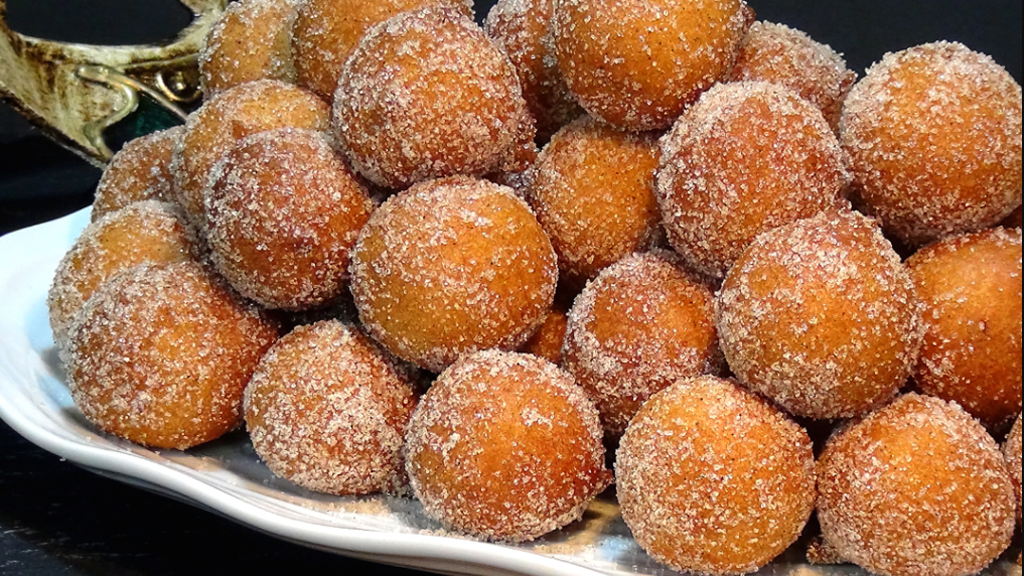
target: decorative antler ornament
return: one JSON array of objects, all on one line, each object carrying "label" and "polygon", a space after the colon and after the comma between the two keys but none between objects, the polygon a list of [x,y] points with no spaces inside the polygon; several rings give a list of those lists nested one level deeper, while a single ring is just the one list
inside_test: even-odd
[{"label": "decorative antler ornament", "polygon": [[183,121],[186,114],[180,107],[200,100],[198,54],[209,31],[226,7],[227,0],[179,0],[195,14],[194,22],[179,34],[174,42],[165,46],[96,46],[55,42],[25,36],[10,30],[6,24],[4,0],[0,0],[0,99],[7,102],[56,141],[95,164],[102,166],[113,156],[103,137],[104,130],[120,121],[137,109],[142,94]]}]

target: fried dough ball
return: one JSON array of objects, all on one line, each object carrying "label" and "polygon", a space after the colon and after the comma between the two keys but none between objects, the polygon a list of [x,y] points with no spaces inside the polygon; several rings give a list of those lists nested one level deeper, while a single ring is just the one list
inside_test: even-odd
[{"label": "fried dough ball", "polygon": [[961,44],[943,42],[918,46],[883,58],[852,90],[845,104],[840,135],[853,160],[856,194],[867,210],[881,219],[886,230],[907,244],[919,246],[951,235],[981,230],[997,224],[1021,204],[1022,168],[1022,89],[1007,71],[989,57],[969,50]]},{"label": "fried dough ball", "polygon": [[371,340],[356,329],[335,320],[298,328],[277,342],[261,361],[245,393],[245,418],[255,450],[275,474],[309,490],[337,495],[362,495],[399,489],[406,482],[402,454],[405,430],[417,402],[410,372],[396,363]]},{"label": "fried dough ball", "polygon": [[598,414],[584,392],[563,372],[548,362],[529,355],[488,351],[465,357],[442,374],[417,408],[407,432],[407,468],[414,492],[428,514],[450,528],[482,539],[512,542],[530,541],[580,520],[589,503],[609,486],[613,477],[605,467],[605,453]]},{"label": "fried dough ball", "polygon": [[213,440],[237,427],[242,421],[243,392],[260,359],[277,338],[276,327],[265,321],[255,308],[242,303],[224,282],[197,262],[138,266],[104,285],[88,303],[71,330],[68,349],[64,356],[72,397],[85,416],[103,431],[151,448],[184,450]]},{"label": "fried dough ball", "polygon": [[170,168],[175,142],[184,132],[184,127],[176,127],[138,138],[127,143],[112,159],[102,175],[97,188],[91,216],[93,222],[108,214],[120,210],[133,203],[148,200],[156,200],[164,202],[175,202],[172,192],[173,178]]},{"label": "fried dough ball", "polygon": [[803,32],[778,24],[767,22],[755,22],[741,45],[736,65],[731,74],[731,81],[764,81],[779,84],[792,90],[818,107],[832,128],[837,131],[844,101],[858,76],[848,69],[845,60],[829,46],[817,42]]},{"label": "fried dough ball", "polygon": [[1009,228],[1013,228],[1020,229],[1022,226],[1022,209],[1019,205],[1018,208],[1003,222],[1003,226]]},{"label": "fried dough ball", "polygon": [[373,183],[401,189],[419,181],[460,174],[481,175],[496,171],[515,171],[520,149],[533,147],[534,123],[527,109],[515,70],[502,51],[487,38],[486,33],[457,9],[429,8],[399,15],[370,29],[345,65],[335,96],[334,126],[343,147],[356,169]]},{"label": "fried dough ball", "polygon": [[538,141],[546,142],[561,128],[585,113],[569,90],[558,67],[552,23],[554,0],[499,0],[488,14],[485,24],[486,33],[506,52],[516,69],[523,88],[523,94],[531,113],[536,120]]},{"label": "fried dough ball", "polygon": [[616,470],[622,515],[640,546],[660,562],[676,570],[716,575],[751,573],[768,564],[797,540],[814,510],[816,494],[813,448],[807,433],[770,404],[731,383],[712,377],[683,380],[650,399],[631,423],[620,445]]},{"label": "fried dough ball", "polygon": [[876,574],[891,576],[964,576],[981,572],[1010,546],[1015,527],[1014,489],[998,446],[985,430],[960,408],[937,399],[910,394],[840,432],[829,441],[818,463],[819,500],[818,513],[824,536],[842,557]]},{"label": "fried dough ball", "polygon": [[657,138],[654,134],[634,134],[620,131],[585,116],[560,131],[542,152],[533,171],[533,181],[528,189],[527,198],[556,251],[563,280],[568,284],[581,288],[603,269],[631,254],[651,249],[661,218],[654,183],[659,154]]},{"label": "fried dough ball", "polygon": [[726,76],[733,67],[739,45],[753,20],[753,13],[742,0],[694,0],[686,2],[659,0],[609,2],[598,0],[560,0],[555,7],[553,21],[558,63],[570,89],[584,109],[600,120],[627,130],[651,130],[668,128],[701,93]]},{"label": "fried dough ball", "polygon": [[952,238],[925,248],[912,257],[907,264],[925,308],[923,318],[926,330],[923,347],[913,375],[920,392],[957,403],[986,425],[994,428],[1012,421],[1014,414],[1020,415],[1022,404],[1021,354],[1022,350],[1021,298],[1022,250],[1021,231],[997,228],[984,232]]},{"label": "fried dough ball", "polygon": [[50,321],[55,343],[62,347],[66,342],[70,326],[85,304],[103,284],[118,274],[136,266],[147,263],[168,263],[190,261],[199,255],[199,244],[193,232],[185,223],[182,213],[173,205],[151,200],[132,204],[119,211],[106,215],[87,227],[60,263],[48,295]]},{"label": "fried dough ball", "polygon": [[1022,501],[1021,497],[1022,493],[1022,464],[1022,424],[1020,415],[1015,425],[1004,446],[1004,455],[1013,481],[1017,496],[1017,519],[1018,525],[1021,521],[1022,515]]},{"label": "fried dough ball", "polygon": [[562,363],[562,349],[567,327],[568,319],[567,310],[563,309],[556,303],[545,317],[543,322],[537,330],[524,345],[519,348],[520,352],[531,354],[557,365]]},{"label": "fried dough ball", "polygon": [[676,124],[671,133],[662,140],[661,170],[658,175],[658,192],[669,241],[693,269],[712,277],[721,278],[759,234],[840,206],[842,193],[852,178],[846,167],[848,160],[837,139],[817,108],[787,88],[762,82],[723,84],[710,89]]},{"label": "fried dough ball", "polygon": [[352,256],[352,290],[361,320],[371,335],[396,356],[434,372],[441,372],[463,354],[494,348],[514,350],[524,343],[543,320],[553,301],[557,280],[556,257],[549,241],[527,205],[507,188],[485,181],[457,177],[422,183],[390,199],[372,215],[359,237]]},{"label": "fried dough ball", "polygon": [[719,369],[722,363],[714,321],[714,297],[709,289],[696,281],[679,267],[679,262],[668,253],[634,254],[605,270],[578,297],[570,313],[564,348],[564,367],[588,393],[598,406],[607,433],[612,437],[619,437],[643,404],[655,394],[680,380],[711,373]]},{"label": "fried dough ball", "polygon": [[214,167],[241,139],[257,133],[278,128],[289,127],[326,131],[330,126],[330,111],[328,106],[312,94],[294,86],[271,80],[260,80],[235,87],[217,95],[189,117],[184,135],[177,143],[172,163],[177,201],[185,210],[192,224],[205,233],[206,225],[204,198],[208,188],[214,183],[217,172]]},{"label": "fried dough ball", "polygon": [[315,93],[326,102],[332,102],[345,63],[370,28],[396,15],[430,6],[443,6],[458,10],[470,19],[473,15],[471,0],[305,0],[299,7],[292,32],[292,42],[295,54],[295,64],[299,85]]},{"label": "fried dough ball", "polygon": [[827,213],[774,230],[759,237],[730,271],[716,301],[716,315],[723,351],[730,367],[743,384],[768,397],[796,416],[818,419],[848,418],[863,415],[892,399],[907,380],[918,357],[923,334],[921,307],[911,276],[874,221],[857,213]]},{"label": "fried dough ball", "polygon": [[321,132],[283,128],[253,135],[241,141],[225,158],[220,176],[205,199],[213,263],[240,294],[270,308],[298,310],[325,306],[340,296],[348,281],[349,253],[375,206],[340,155],[332,147],[329,138]]},{"label": "fried dough ball", "polygon": [[226,10],[210,32],[199,57],[201,87],[207,98],[235,86],[263,79],[294,83],[296,76],[292,53],[291,30],[300,0],[241,0],[229,4]]}]

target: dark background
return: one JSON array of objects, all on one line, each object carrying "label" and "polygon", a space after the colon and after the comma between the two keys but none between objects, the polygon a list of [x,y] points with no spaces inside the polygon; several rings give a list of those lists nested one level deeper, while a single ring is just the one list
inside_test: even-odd
[{"label": "dark background", "polygon": [[[204,512],[97,477],[31,446],[0,422],[0,576],[150,576],[236,574],[343,574],[409,576],[418,573],[356,562],[278,542]],[[935,40],[958,40],[973,49],[990,54],[1020,81],[1022,0],[749,0],[761,19],[783,23],[801,29],[846,55],[850,68],[860,73],[884,53]],[[89,203],[100,172],[48,140],[8,108],[0,104],[0,234],[69,213]],[[189,22],[189,13],[174,0],[7,0],[7,17],[10,27],[22,33],[59,40],[102,44],[158,42],[172,36]],[[478,15],[483,18],[492,2],[477,0]]]}]

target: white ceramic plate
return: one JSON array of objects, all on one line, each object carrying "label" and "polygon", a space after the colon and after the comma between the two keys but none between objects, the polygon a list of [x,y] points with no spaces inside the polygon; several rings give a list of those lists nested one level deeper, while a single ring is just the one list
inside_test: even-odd
[{"label": "white ceramic plate", "polygon": [[[669,576],[674,573],[658,565],[634,543],[612,500],[598,500],[580,523],[533,544],[514,547],[486,544],[444,535],[439,526],[426,518],[415,501],[388,497],[336,498],[309,493],[274,477],[257,458],[244,434],[240,433],[190,452],[152,452],[97,432],[72,405],[53,346],[45,300],[55,268],[89,220],[88,210],[72,216],[0,238],[0,416],[19,433],[49,452],[114,479],[152,490],[206,509],[263,532],[310,547],[367,560],[447,574],[490,576],[579,576],[620,575]],[[849,576],[866,574],[851,566],[821,568],[805,565],[795,550],[758,574],[778,576]],[[1021,576],[1021,568],[1006,560],[985,573],[994,576]]]}]

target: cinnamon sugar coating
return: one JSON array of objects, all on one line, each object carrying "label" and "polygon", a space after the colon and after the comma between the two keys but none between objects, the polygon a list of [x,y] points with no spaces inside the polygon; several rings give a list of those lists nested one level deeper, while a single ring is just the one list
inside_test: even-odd
[{"label": "cinnamon sugar coating", "polygon": [[942,42],[920,46],[883,57],[852,90],[846,102],[841,123],[841,140],[853,159],[857,201],[882,220],[886,231],[908,244],[918,246],[953,235],[977,231],[996,225],[1021,204],[1022,164],[1022,109],[1021,88],[1008,72],[988,57],[957,43]]},{"label": "cinnamon sugar coating", "polygon": [[714,322],[714,298],[710,290],[681,269],[679,262],[667,253],[634,254],[603,271],[576,300],[570,313],[564,348],[564,367],[588,393],[598,406],[607,435],[619,437],[643,404],[655,394],[680,380],[716,372],[723,364]]},{"label": "cinnamon sugar coating", "polygon": [[922,351],[914,373],[914,381],[921,392],[957,403],[986,425],[994,428],[1011,422],[1022,410],[1021,352],[1022,348],[1021,297],[1022,252],[1020,229],[995,228],[984,232],[951,238],[918,251],[907,263],[918,293],[925,306],[923,318],[926,329]]},{"label": "cinnamon sugar coating", "polygon": [[176,127],[138,138],[127,143],[111,160],[100,179],[92,209],[91,219],[95,221],[108,214],[124,208],[133,203],[148,200],[156,200],[164,202],[174,202],[172,192],[173,178],[170,168],[175,142],[183,134],[184,128]]},{"label": "cinnamon sugar coating", "polygon": [[241,294],[269,308],[297,310],[321,307],[338,298],[347,285],[350,250],[375,207],[364,188],[322,132],[283,128],[253,135],[243,140],[227,155],[218,169],[220,174],[205,200],[213,260],[218,269]]},{"label": "cinnamon sugar coating", "polygon": [[217,174],[216,165],[241,139],[264,131],[286,127],[326,131],[330,125],[330,111],[328,106],[312,94],[294,86],[271,80],[261,80],[234,87],[215,96],[189,117],[185,133],[176,145],[172,163],[177,201],[185,210],[190,222],[205,234],[206,222],[204,199],[208,189],[215,182]]},{"label": "cinnamon sugar coating", "polygon": [[760,233],[842,206],[841,196],[851,179],[847,157],[818,109],[791,90],[773,84],[757,82],[717,85],[683,115],[662,142],[661,168],[658,175],[658,193],[669,241],[694,270],[720,279]]},{"label": "cinnamon sugar coating", "polygon": [[656,136],[650,133],[636,134],[620,131],[584,116],[561,130],[545,148],[532,172],[533,179],[526,196],[559,257],[559,266],[563,281],[570,285],[581,288],[602,270],[632,253],[645,251],[651,247],[656,237],[661,217],[654,185],[659,153]]},{"label": "cinnamon sugar coating", "polygon": [[292,32],[292,39],[295,55],[295,65],[299,85],[317,94],[323,100],[331,104],[345,63],[370,28],[399,14],[431,6],[450,7],[472,18],[472,0],[306,0],[300,4]]},{"label": "cinnamon sugar coating", "polygon": [[923,332],[920,301],[909,273],[874,221],[852,212],[824,214],[771,231],[759,237],[730,271],[716,301],[716,318],[725,357],[739,380],[752,389],[769,397],[792,414],[815,419],[846,418],[863,415],[892,399],[906,382],[918,358]]},{"label": "cinnamon sugar coating", "polygon": [[545,143],[561,128],[585,113],[569,90],[558,66],[552,23],[554,0],[499,0],[488,14],[485,24],[485,31],[508,55],[518,74],[529,110],[537,122],[537,139]]},{"label": "cinnamon sugar coating", "polygon": [[562,0],[556,2],[553,21],[558,64],[570,89],[580,103],[593,117],[627,130],[652,130],[668,128],[701,93],[726,76],[733,67],[739,44],[753,20],[753,13],[742,0],[696,0],[685,2],[669,0],[622,0],[611,2],[596,0]]},{"label": "cinnamon sugar coating", "polygon": [[818,462],[819,499],[818,514],[824,535],[844,558],[882,576],[965,576],[981,572],[1010,546],[1015,529],[1015,498],[1013,486],[998,446],[980,424],[954,404],[947,404],[942,400],[910,394],[859,422],[853,423],[830,440]]},{"label": "cinnamon sugar coating", "polygon": [[494,348],[513,350],[523,344],[543,320],[554,299],[558,273],[555,255],[550,243],[528,206],[507,188],[489,182],[463,177],[421,183],[393,197],[374,213],[362,231],[352,254],[352,290],[362,321],[370,334],[396,356],[434,372],[441,372],[463,354]]},{"label": "cinnamon sugar coating", "polygon": [[832,128],[837,131],[844,101],[857,78],[856,74],[847,68],[845,60],[830,47],[815,41],[803,32],[778,24],[767,22],[755,22],[741,45],[736,65],[731,74],[730,81],[762,81],[774,83],[789,88],[819,108]]},{"label": "cinnamon sugar coating", "polygon": [[132,204],[125,208],[102,217],[88,226],[59,264],[47,299],[54,342],[61,346],[65,345],[71,324],[87,302],[102,285],[120,273],[142,264],[184,262],[198,257],[200,250],[195,234],[185,223],[183,214],[176,206],[152,200]]},{"label": "cinnamon sugar coating", "polygon": [[1013,481],[1017,497],[1017,521],[1020,525],[1022,514],[1022,471],[1022,430],[1021,418],[1019,415],[1017,421],[1003,448],[1005,459]]},{"label": "cinnamon sugar coating", "polygon": [[497,171],[516,171],[520,149],[532,149],[535,130],[514,67],[479,27],[458,10],[447,8],[428,8],[401,14],[371,28],[345,64],[334,99],[334,127],[343,148],[357,170],[373,183],[399,189],[427,179],[457,175],[482,175]]},{"label": "cinnamon sugar coating", "polygon": [[533,540],[581,519],[590,502],[608,487],[613,476],[605,467],[605,451],[597,412],[585,394],[568,375],[546,361],[524,354],[489,351],[465,357],[442,374],[417,408],[407,434],[407,468],[415,494],[423,502],[427,514],[453,529],[484,540],[520,542]]},{"label": "cinnamon sugar coating", "polygon": [[274,345],[262,359],[245,393],[245,419],[255,450],[275,474],[307,489],[337,495],[360,495],[400,489],[406,483],[402,454],[405,428],[418,401],[411,371],[396,362],[358,329],[337,321],[326,321],[297,328]]},{"label": "cinnamon sugar coating", "polygon": [[675,570],[715,575],[752,573],[771,562],[797,540],[815,508],[815,468],[812,444],[806,432],[770,404],[729,382],[711,377],[682,380],[651,399],[633,420],[622,441],[616,466],[619,496],[623,517],[640,545],[657,560]]},{"label": "cinnamon sugar coating", "polygon": [[243,303],[221,279],[195,261],[173,264],[145,265],[132,269],[104,285],[88,303],[72,327],[64,359],[71,393],[76,405],[90,421],[104,431],[150,448],[183,450],[214,440],[241,424],[243,392],[260,359],[277,338],[276,327],[266,322],[256,309]]},{"label": "cinnamon sugar coating", "polygon": [[291,30],[300,0],[241,0],[229,4],[221,17],[211,30],[199,55],[201,85],[206,99],[237,85],[260,80],[276,80],[293,84],[296,76],[292,53]]}]

